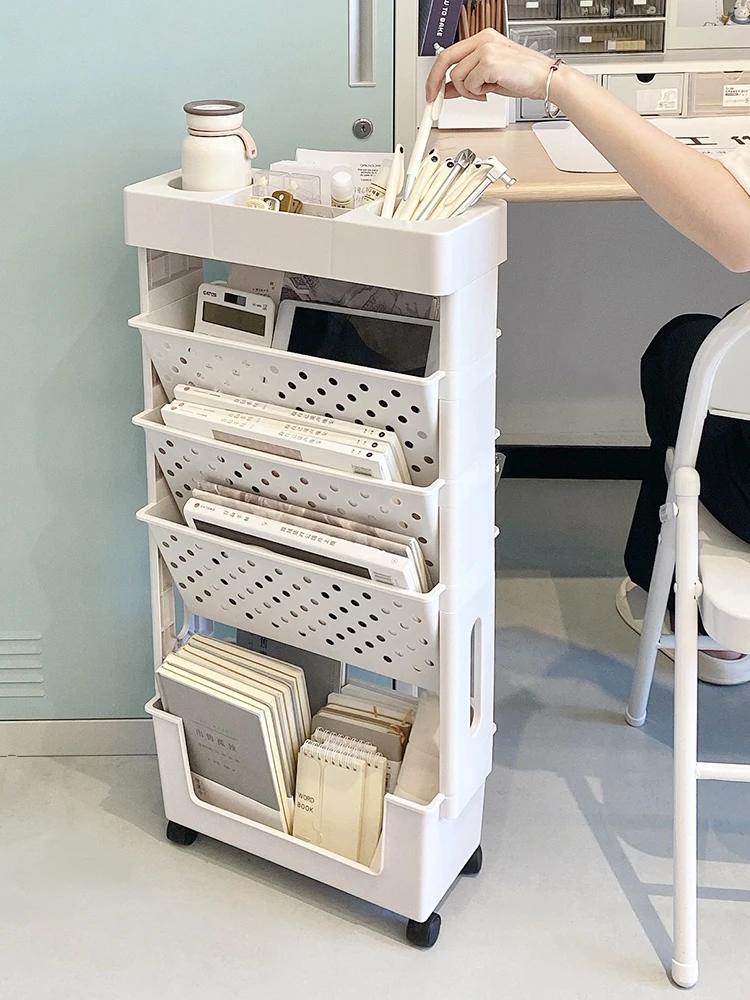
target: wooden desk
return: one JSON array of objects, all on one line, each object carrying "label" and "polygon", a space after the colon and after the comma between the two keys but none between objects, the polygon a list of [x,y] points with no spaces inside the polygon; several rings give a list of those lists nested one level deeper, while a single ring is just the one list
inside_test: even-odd
[{"label": "wooden desk", "polygon": [[589,201],[638,200],[636,192],[617,173],[566,173],[557,169],[532,131],[532,123],[517,123],[503,130],[487,131],[436,131],[434,143],[443,156],[470,146],[480,157],[495,155],[507,166],[509,173],[517,178],[517,183],[510,190],[500,183],[490,188],[490,193],[509,202],[574,202]]}]

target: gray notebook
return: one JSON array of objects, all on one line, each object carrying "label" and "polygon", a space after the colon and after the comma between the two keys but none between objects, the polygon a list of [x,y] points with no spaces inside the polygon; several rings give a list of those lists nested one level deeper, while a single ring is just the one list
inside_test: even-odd
[{"label": "gray notebook", "polygon": [[165,708],[171,714],[182,718],[191,770],[202,777],[226,787],[271,809],[283,812],[280,787],[274,776],[274,766],[270,757],[261,714],[250,707],[243,707],[208,692],[203,692],[174,678],[160,674],[159,683]]}]

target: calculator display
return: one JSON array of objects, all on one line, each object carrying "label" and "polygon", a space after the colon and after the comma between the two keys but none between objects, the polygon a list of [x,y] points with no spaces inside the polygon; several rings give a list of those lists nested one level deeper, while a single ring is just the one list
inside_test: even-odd
[{"label": "calculator display", "polygon": [[239,309],[230,308],[215,302],[204,301],[202,315],[203,322],[254,335],[263,336],[265,332],[267,318],[265,314],[256,313]]}]

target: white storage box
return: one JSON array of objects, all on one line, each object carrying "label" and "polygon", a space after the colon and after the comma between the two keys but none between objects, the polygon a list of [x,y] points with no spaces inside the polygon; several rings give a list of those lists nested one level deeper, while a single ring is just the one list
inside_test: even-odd
[{"label": "white storage box", "polygon": [[[445,101],[437,127],[442,130],[473,130],[505,128],[508,124],[510,99],[497,95],[488,95],[488,100],[484,102],[458,98]],[[421,120],[424,107],[425,85],[434,61],[433,57],[419,57],[417,61],[417,79],[416,83],[417,123]]]},{"label": "white storage box", "polygon": [[476,792],[457,818],[449,819],[440,816],[444,798],[441,794],[425,807],[390,795],[386,796],[382,838],[372,866],[368,868],[288,835],[203,802],[194,794],[182,721],[163,710],[157,697],[145,707],[153,719],[165,812],[172,821],[245,851],[418,921],[424,921],[438,904],[478,845],[482,822],[484,788]]},{"label": "white storage box", "polygon": [[643,115],[676,116],[683,114],[686,94],[686,78],[684,74],[660,74],[633,74],[608,76],[605,82],[606,88],[627,105]]}]

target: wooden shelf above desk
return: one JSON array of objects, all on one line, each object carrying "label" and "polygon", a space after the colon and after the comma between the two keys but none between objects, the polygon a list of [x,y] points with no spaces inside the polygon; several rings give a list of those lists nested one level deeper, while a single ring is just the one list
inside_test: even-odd
[{"label": "wooden shelf above desk", "polygon": [[469,131],[435,131],[433,143],[443,156],[470,146],[480,157],[495,155],[506,165],[511,175],[517,177],[517,183],[509,190],[502,184],[496,184],[489,192],[509,202],[561,202],[639,200],[637,195],[618,173],[568,173],[557,169],[532,131],[532,123],[518,123],[501,130]]}]

